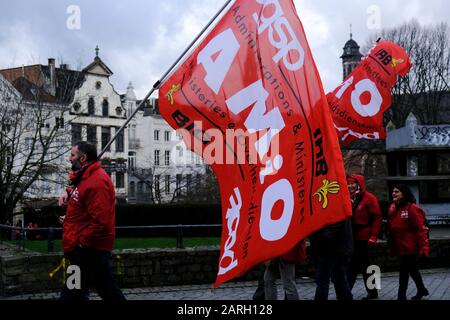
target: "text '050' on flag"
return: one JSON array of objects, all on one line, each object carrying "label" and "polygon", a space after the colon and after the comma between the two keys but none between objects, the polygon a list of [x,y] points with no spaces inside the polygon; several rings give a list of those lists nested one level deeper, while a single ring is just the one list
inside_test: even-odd
[{"label": "text '050' on flag", "polygon": [[340,148],[322,85],[301,23],[291,0],[239,0],[234,2],[210,33],[184,62],[163,84],[159,90],[161,114],[173,128],[182,130],[185,143],[209,163],[218,178],[221,195],[223,229],[217,280],[217,285],[243,274],[257,264],[287,252],[308,235],[322,227],[351,216],[351,209]]},{"label": "text '050' on flag", "polygon": [[386,40],[379,42],[372,48],[368,54],[348,76],[341,85],[336,88],[332,93],[326,94],[336,128],[344,146],[347,146],[354,141],[360,139],[382,139],[386,137],[385,131],[382,125],[383,115],[386,110],[391,106],[392,101],[391,90],[396,83],[399,76],[403,76],[407,74],[412,65],[408,56],[404,49],[396,44]]}]

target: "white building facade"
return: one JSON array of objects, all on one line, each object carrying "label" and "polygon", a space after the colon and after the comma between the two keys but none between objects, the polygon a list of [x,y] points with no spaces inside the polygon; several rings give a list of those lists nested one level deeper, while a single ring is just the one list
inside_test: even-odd
[{"label": "white building facade", "polygon": [[[150,99],[142,110],[138,111],[128,127],[129,147],[128,160],[129,174],[128,203],[160,203],[175,202],[184,199],[195,192],[195,188],[205,173],[205,166],[200,156],[187,149],[181,137],[162,117],[159,112],[157,99]],[[136,99],[131,82],[123,99],[123,103],[130,115],[135,110],[140,101]]]},{"label": "white building facade", "polygon": [[[46,204],[56,200],[65,189],[67,182],[67,175],[70,169],[69,157],[71,145],[76,142],[83,140],[97,144],[97,152],[101,152],[111,138],[126,121],[127,114],[121,103],[120,95],[116,92],[109,79],[113,73],[103,62],[99,57],[97,48],[95,57],[93,62],[81,71],[71,70],[68,65],[61,65],[57,68],[54,59],[49,59],[48,65],[36,65],[0,70],[0,74],[4,75],[7,80],[16,87],[22,96],[22,104],[27,105],[32,110],[36,109],[36,99],[30,99],[29,92],[39,91],[39,106],[44,112],[46,119],[40,122],[43,134],[50,134],[56,127],[56,134],[51,148],[58,151],[48,155],[52,159],[46,165],[40,177],[30,187],[25,195],[26,199],[48,200]],[[128,156],[128,133],[125,129],[109,148],[102,158],[102,165],[111,177],[116,190],[116,199],[125,203],[128,191],[127,154]],[[23,143],[30,146],[36,138],[25,136]],[[32,125],[34,113],[30,112]]]}]

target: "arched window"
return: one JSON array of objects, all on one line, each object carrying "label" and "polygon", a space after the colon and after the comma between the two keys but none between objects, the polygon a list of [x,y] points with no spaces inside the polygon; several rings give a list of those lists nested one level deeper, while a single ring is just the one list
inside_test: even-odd
[{"label": "arched window", "polygon": [[88,103],[88,114],[91,115],[95,115],[95,102],[93,98],[91,98],[93,97],[89,98]]}]

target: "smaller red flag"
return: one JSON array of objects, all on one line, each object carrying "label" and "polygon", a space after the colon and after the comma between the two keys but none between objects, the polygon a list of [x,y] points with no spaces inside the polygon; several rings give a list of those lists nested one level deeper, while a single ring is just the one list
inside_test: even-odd
[{"label": "smaller red flag", "polygon": [[392,42],[385,40],[379,42],[371,49],[369,53],[347,77],[341,85],[336,88],[333,92],[327,94],[327,98],[329,105],[338,134],[345,146],[359,139],[381,139],[386,137],[385,131],[382,125],[383,114],[392,104],[391,89],[396,84],[398,76],[405,76],[410,69],[412,65],[408,56],[404,49]]}]

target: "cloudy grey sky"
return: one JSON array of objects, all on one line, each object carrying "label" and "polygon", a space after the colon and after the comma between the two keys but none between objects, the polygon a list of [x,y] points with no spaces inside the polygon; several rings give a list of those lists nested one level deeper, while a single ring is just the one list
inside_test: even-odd
[{"label": "cloudy grey sky", "polygon": [[[222,0],[46,0],[35,1],[19,0],[12,1],[0,0],[0,68],[33,64],[46,64],[49,57],[55,57],[57,61],[70,64],[72,68],[80,69],[92,62],[95,54],[94,49],[98,43],[100,50],[100,57],[114,72],[111,81],[119,93],[125,92],[129,80],[133,83],[139,98],[143,97],[209,20],[226,1]],[[382,28],[390,28],[414,18],[422,25],[450,22],[450,10],[447,0],[339,0],[294,0],[324,84],[326,92],[332,90],[340,83],[342,75],[340,56],[345,43],[349,38],[349,25],[353,24],[353,37],[362,47],[370,34]],[[80,20],[75,16],[79,8]]]}]

